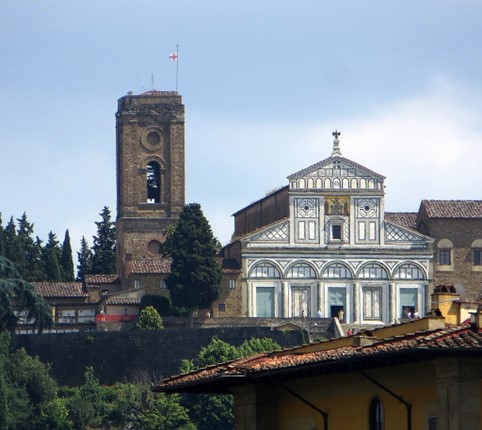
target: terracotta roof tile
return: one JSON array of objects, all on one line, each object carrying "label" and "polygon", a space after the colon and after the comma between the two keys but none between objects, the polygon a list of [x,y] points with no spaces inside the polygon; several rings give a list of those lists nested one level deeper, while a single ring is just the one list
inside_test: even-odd
[{"label": "terracotta roof tile", "polygon": [[109,284],[118,283],[119,279],[117,275],[115,274],[108,275],[102,274],[90,274],[92,275],[87,275],[85,276],[85,280],[86,284],[90,285],[95,284]]},{"label": "terracotta roof tile", "polygon": [[375,341],[372,345],[362,346],[345,346],[334,349],[302,353],[297,353],[298,347],[278,352],[259,354],[254,356],[212,366],[186,374],[174,376],[165,380],[154,390],[159,391],[174,391],[183,387],[198,386],[222,379],[226,381],[231,377],[247,377],[251,375],[262,376],[261,374],[293,368],[299,369],[305,366],[321,366],[334,361],[344,362],[357,358],[363,359],[366,357],[371,359],[381,354],[394,353],[406,351],[449,349],[455,350],[470,349],[482,352],[482,335],[471,331],[469,324],[456,327],[412,333]]},{"label": "terracotta roof tile", "polygon": [[140,300],[139,298],[127,297],[111,297],[106,300],[106,304],[111,305],[138,305],[140,304]]},{"label": "terracotta roof tile", "polygon": [[132,260],[132,273],[141,274],[167,274],[170,272],[171,260],[170,258],[160,258],[156,259],[148,259]]},{"label": "terracotta roof tile", "polygon": [[482,200],[423,200],[421,204],[421,211],[423,208],[429,218],[482,218]]},{"label": "terracotta roof tile", "polygon": [[46,298],[52,298],[56,297],[61,298],[87,298],[88,294],[83,291],[82,283],[78,282],[33,282],[32,284],[37,292],[41,295]]},{"label": "terracotta roof tile", "polygon": [[418,213],[414,212],[385,212],[385,219],[399,225],[416,230],[417,228],[416,222]]},{"label": "terracotta roof tile", "polygon": [[[160,258],[156,259],[148,259],[132,260],[132,273],[137,274],[169,274],[172,260],[169,258]],[[221,264],[223,273],[229,274],[233,274],[240,273],[240,269],[239,265],[236,260],[232,259],[218,259],[219,263]]]}]

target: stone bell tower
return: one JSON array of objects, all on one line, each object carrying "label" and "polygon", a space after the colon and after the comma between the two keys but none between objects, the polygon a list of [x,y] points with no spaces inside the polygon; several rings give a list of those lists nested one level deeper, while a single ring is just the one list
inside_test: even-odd
[{"label": "stone bell tower", "polygon": [[117,184],[117,270],[122,279],[125,273],[126,263],[133,260],[158,258],[160,244],[164,240],[165,228],[176,221],[185,203],[185,164],[184,141],[184,107],[181,96],[177,92],[157,91],[149,91],[139,95],[128,95],[119,99],[116,116]]}]

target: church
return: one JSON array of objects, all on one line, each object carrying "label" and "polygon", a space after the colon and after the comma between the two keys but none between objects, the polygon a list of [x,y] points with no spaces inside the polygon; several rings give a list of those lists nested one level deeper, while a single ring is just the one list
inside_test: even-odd
[{"label": "church", "polygon": [[384,176],[343,156],[340,147],[340,133],[335,131],[331,156],[288,176],[288,185],[234,213],[235,225],[233,240],[223,251],[225,257],[238,260],[241,268],[241,287],[243,291],[243,313],[248,317],[285,318],[337,317],[345,323],[376,324],[390,324],[402,318],[426,311],[429,306],[429,288],[432,277],[434,239],[398,221],[384,211]]},{"label": "church", "polygon": [[[208,315],[216,317],[280,319],[327,318],[338,317],[344,324],[385,325],[443,306],[432,301],[435,288],[472,307],[482,301],[482,200],[422,200],[418,212],[385,213],[385,176],[342,156],[339,131],[334,131],[332,144],[327,138],[327,158],[288,176],[286,185],[236,212],[234,216],[234,231],[231,242],[221,249],[219,257],[223,275],[219,296],[210,309],[200,311],[199,316]],[[153,90],[137,95],[129,93],[119,99],[116,115],[116,148],[117,204],[116,229],[117,273],[109,275],[87,275],[83,284],[45,283],[35,286],[53,307],[56,323],[71,325],[114,320],[130,321],[137,317],[141,297],[145,294],[169,295],[165,282],[170,270],[170,259],[160,256],[160,247],[168,230],[176,221],[185,204],[185,108],[178,92]]]}]

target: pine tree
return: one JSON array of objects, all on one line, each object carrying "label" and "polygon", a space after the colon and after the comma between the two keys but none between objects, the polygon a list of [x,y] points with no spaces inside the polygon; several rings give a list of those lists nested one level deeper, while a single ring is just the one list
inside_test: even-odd
[{"label": "pine tree", "polygon": [[115,224],[111,220],[111,216],[109,208],[105,206],[100,214],[103,220],[96,222],[97,228],[97,235],[93,237],[93,246],[92,273],[99,274],[111,274],[116,273],[115,229]]},{"label": "pine tree", "polygon": [[1,213],[0,214],[0,256],[5,256],[5,250],[6,242],[5,233],[2,220]]},{"label": "pine tree", "polygon": [[22,253],[21,244],[17,235],[16,224],[12,215],[5,229],[5,257],[15,264],[22,260]]},{"label": "pine tree", "polygon": [[22,278],[27,281],[31,282],[44,280],[45,276],[41,255],[41,249],[38,245],[38,237],[36,242],[33,238],[34,225],[28,222],[26,213],[24,212],[21,218],[17,219],[18,225],[17,235],[19,243],[19,248],[21,252],[19,259],[15,262]]},{"label": "pine tree", "polygon": [[175,306],[189,309],[191,320],[194,310],[198,308],[208,308],[218,296],[221,279],[221,269],[219,264],[216,260],[216,254],[220,244],[214,236],[207,220],[204,216],[200,204],[194,203],[185,206],[174,229],[168,236],[162,250],[172,257],[171,272],[165,281],[170,291],[172,301]]},{"label": "pine tree", "polygon": [[48,241],[42,251],[42,258],[44,263],[46,278],[46,280],[51,281],[61,281],[62,279],[61,267],[59,262],[61,258],[61,252],[58,241],[55,234],[50,230],[48,237]]},{"label": "pine tree", "polygon": [[70,239],[69,230],[67,229],[65,233],[64,239],[61,250],[61,262],[60,260],[61,265],[62,277],[63,281],[74,281],[74,266],[73,261],[71,244]]},{"label": "pine tree", "polygon": [[77,281],[84,281],[85,275],[91,273],[92,273],[92,262],[93,254],[84,236],[82,236],[81,245],[80,251],[76,253],[78,257],[77,274]]},{"label": "pine tree", "polygon": [[21,279],[20,275],[14,264],[4,257],[0,257],[0,331],[5,330],[13,331],[17,323],[17,318],[14,314],[14,306],[16,310],[26,310],[28,313],[27,318],[35,320],[35,325],[39,330],[48,327],[52,324],[52,319],[51,308],[29,283]]}]

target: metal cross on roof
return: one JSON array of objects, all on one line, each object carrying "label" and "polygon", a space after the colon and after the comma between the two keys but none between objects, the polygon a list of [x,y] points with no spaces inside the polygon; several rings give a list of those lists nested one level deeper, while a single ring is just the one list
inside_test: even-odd
[{"label": "metal cross on roof", "polygon": [[333,147],[332,156],[341,156],[341,153],[339,145],[339,139],[338,139],[341,134],[342,133],[337,130],[336,130],[331,134],[334,136]]}]

